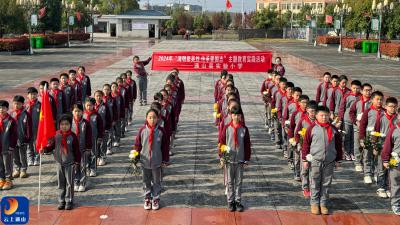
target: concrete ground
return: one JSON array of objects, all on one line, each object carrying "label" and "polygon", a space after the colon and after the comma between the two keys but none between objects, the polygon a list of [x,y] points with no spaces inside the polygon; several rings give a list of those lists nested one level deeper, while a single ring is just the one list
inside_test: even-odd
[{"label": "concrete ground", "polygon": [[[226,201],[224,191],[222,170],[218,168],[217,149],[217,130],[213,123],[213,92],[214,82],[220,76],[216,73],[207,73],[181,72],[180,77],[185,82],[186,92],[186,100],[183,107],[174,150],[175,155],[171,157],[171,165],[165,170],[164,187],[161,203],[164,208],[226,208]],[[252,155],[250,166],[246,169],[243,190],[243,203],[248,208],[275,211],[309,211],[309,201],[302,196],[300,183],[293,180],[293,175],[280,151],[276,151],[263,125],[263,106],[260,96],[259,89],[265,75],[261,73],[234,74],[236,87],[240,90],[242,106],[246,117],[246,124],[249,128],[252,142]],[[128,128],[127,138],[123,139],[121,148],[108,159],[109,164],[99,168],[98,176],[89,180],[88,191],[75,194],[75,201],[78,208],[73,212],[86,214],[78,209],[87,209],[87,206],[105,207],[130,206],[141,206],[143,201],[141,179],[130,174],[128,154],[132,147],[137,130],[143,123],[148,107],[135,105],[134,125]],[[255,51],[257,49],[244,42],[186,41],[164,41],[151,47],[144,42],[139,50],[123,56],[113,54],[105,55],[108,59],[108,64],[100,65],[88,63],[94,90],[101,88],[102,84],[113,81],[115,75],[131,68],[131,56],[136,54],[144,58],[150,56],[152,52],[162,50],[166,51],[191,50],[233,51],[238,50]],[[342,167],[336,171],[331,194],[333,212],[351,213],[391,213],[389,200],[377,198],[375,186],[363,185],[362,175],[355,172],[352,163],[344,162]],[[54,161],[51,156],[45,156],[43,161],[42,176],[42,203],[51,207],[57,203],[57,184]],[[20,195],[27,196],[31,201],[31,205],[37,205],[38,167],[33,167],[28,170],[31,176],[27,179],[15,179],[15,189],[0,192],[1,196]],[[288,79],[294,82],[296,86],[300,86],[306,94],[313,96],[318,80],[286,64]],[[166,76],[166,72],[152,71],[149,80],[148,99],[152,98],[153,94],[162,88]],[[0,69],[0,75],[6,74],[7,70]],[[45,211],[40,217],[47,217]],[[80,54],[70,56],[75,58]]]}]

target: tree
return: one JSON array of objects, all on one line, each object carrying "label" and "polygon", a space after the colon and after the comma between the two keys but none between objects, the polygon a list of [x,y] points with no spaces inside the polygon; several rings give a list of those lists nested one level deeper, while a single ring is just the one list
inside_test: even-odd
[{"label": "tree", "polygon": [[16,1],[12,0],[0,0],[0,38],[2,38],[4,34],[10,33],[19,34],[24,32],[27,31],[27,21],[24,14],[23,10],[16,5]]},{"label": "tree", "polygon": [[219,28],[223,28],[223,19],[224,21],[223,16],[221,13],[214,13],[212,16],[212,21],[211,21],[213,29],[216,30],[221,29]]},{"label": "tree", "polygon": [[301,8],[300,13],[296,14],[294,17],[297,22],[300,28],[301,27],[305,27],[307,25],[308,21],[306,19],[306,15],[311,16],[311,6],[309,5],[305,5]]},{"label": "tree", "polygon": [[349,15],[345,16],[344,25],[346,31],[361,32],[366,32],[368,37],[371,30],[370,21],[370,17],[367,15],[372,15],[372,9],[371,11],[372,4],[372,0],[353,0],[349,3],[352,8],[352,11]]},{"label": "tree", "polygon": [[[99,5],[100,11],[101,13],[106,14],[118,14],[122,13],[136,9],[140,9],[139,8],[138,0],[95,0],[95,2],[94,3]],[[85,1],[87,0],[82,0]]]},{"label": "tree", "polygon": [[278,13],[275,11],[268,8],[264,8],[263,10],[256,12],[254,16],[252,17],[252,21],[257,29],[267,29],[273,27],[278,21],[277,22],[277,17]]},{"label": "tree", "polygon": [[397,4],[391,13],[384,17],[385,18],[383,24],[385,24],[383,31],[386,33],[388,38],[391,39],[400,36],[400,4]]},{"label": "tree", "polygon": [[224,29],[228,29],[232,21],[231,14],[229,12],[225,11],[226,12],[221,12],[223,19],[223,25]]},{"label": "tree", "polygon": [[241,27],[242,19],[242,14],[240,13],[235,13],[233,17],[233,28],[235,29],[239,29]]},{"label": "tree", "polygon": [[46,12],[44,16],[44,17],[39,20],[38,29],[43,31],[50,30],[54,32],[57,32],[61,30],[61,26],[62,22],[61,20],[62,16],[62,10],[61,1],[57,0],[42,0],[39,8],[47,7],[46,8]]}]

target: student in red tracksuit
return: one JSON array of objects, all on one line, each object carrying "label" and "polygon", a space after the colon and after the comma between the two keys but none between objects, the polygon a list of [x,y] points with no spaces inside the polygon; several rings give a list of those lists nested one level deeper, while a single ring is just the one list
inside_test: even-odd
[{"label": "student in red tracksuit", "polygon": [[139,152],[138,158],[142,164],[143,176],[143,187],[145,199],[144,202],[144,209],[149,210],[149,209],[158,210],[160,206],[159,204],[161,192],[161,167],[166,167],[169,162],[168,148],[169,144],[165,132],[158,124],[159,117],[156,110],[150,109],[146,114],[146,123],[139,130],[135,140],[134,151]]},{"label": "student in red tracksuit", "polygon": [[331,119],[332,119],[334,115],[333,113],[335,108],[335,102],[334,102],[336,90],[338,89],[339,81],[339,77],[336,75],[332,75],[330,80],[331,84],[329,88],[328,88],[326,100],[326,107],[330,110],[331,116],[330,115]]},{"label": "student in red tracksuit", "polygon": [[317,90],[316,97],[316,101],[319,105],[326,106],[326,103],[328,95],[327,93],[330,86],[331,75],[329,72],[325,72],[323,76],[323,81],[318,85]]}]

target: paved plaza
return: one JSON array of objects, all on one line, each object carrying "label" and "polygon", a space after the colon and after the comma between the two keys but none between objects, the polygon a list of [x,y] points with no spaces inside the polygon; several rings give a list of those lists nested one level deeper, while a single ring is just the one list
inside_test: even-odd
[{"label": "paved plaza", "polygon": [[[30,197],[32,224],[78,224],[115,224],[347,224],[400,224],[399,219],[391,213],[389,200],[379,198],[375,193],[376,187],[363,184],[362,174],[356,173],[352,162],[344,162],[335,172],[331,195],[333,215],[327,216],[312,216],[309,212],[309,201],[302,196],[300,183],[293,180],[293,174],[283,157],[281,151],[276,151],[264,126],[264,106],[261,100],[259,91],[266,74],[258,73],[248,73],[234,74],[235,85],[240,92],[242,106],[251,137],[252,145],[252,156],[248,167],[245,171],[243,190],[243,203],[247,210],[243,213],[228,213],[226,209],[226,198],[224,194],[223,173],[218,167],[217,144],[217,130],[213,123],[213,99],[214,82],[219,78],[219,73],[180,72],[180,78],[185,82],[186,98],[182,111],[170,166],[166,168],[163,183],[164,191],[161,197],[161,209],[156,212],[143,211],[143,202],[141,177],[132,176],[129,171],[130,165],[128,155],[139,127],[144,123],[144,116],[149,106],[134,106],[134,121],[119,150],[107,159],[108,165],[99,168],[98,176],[90,179],[87,191],[75,193],[76,210],[61,212],[56,210],[57,198],[57,181],[53,156],[45,156],[43,160],[41,201],[43,205],[40,215],[36,211],[38,188],[38,167],[29,167],[28,172],[31,176],[27,179],[14,179],[15,189],[0,192],[1,196],[22,195]],[[103,84],[113,81],[118,74],[132,68],[131,60],[133,55],[138,55],[144,59],[150,56],[153,51],[256,51],[263,48],[260,43],[251,45],[245,42],[215,41],[164,41],[157,43],[141,42],[111,43],[86,48],[67,50],[64,55],[55,49],[54,61],[49,60],[52,55],[44,52],[37,56],[0,56],[0,85],[1,97],[10,99],[14,93],[25,94],[24,89],[42,79],[81,64],[85,65],[91,78],[93,91],[101,88]],[[382,66],[368,75],[363,73],[370,68],[357,66],[356,57],[345,53],[346,65],[341,64],[331,70],[341,71],[363,81],[368,81],[393,94],[399,95],[398,85],[399,65],[391,62],[375,62]],[[286,77],[313,99],[318,81],[311,70],[304,70],[298,65],[286,64]],[[150,72],[148,94],[149,99],[163,87],[167,73],[158,71],[149,71]],[[262,45],[266,48],[281,52],[285,64],[285,47]],[[304,54],[305,60],[315,64],[315,68],[321,69],[321,63],[313,57]],[[293,57],[303,57],[301,53],[286,52]],[[389,80],[376,77],[380,70]],[[322,66],[330,67],[337,59],[333,59]],[[365,63],[375,60],[359,58]],[[107,218],[100,219],[100,215],[107,215]]]}]

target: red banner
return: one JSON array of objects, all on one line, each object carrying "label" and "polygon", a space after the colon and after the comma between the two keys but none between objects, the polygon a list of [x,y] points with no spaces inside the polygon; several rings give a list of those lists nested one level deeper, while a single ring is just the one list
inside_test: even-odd
[{"label": "red banner", "polygon": [[189,52],[153,52],[152,63],[152,70],[164,71],[168,71],[174,68],[184,71],[211,72],[218,72],[224,69],[233,72],[266,72],[272,68],[272,52],[266,52],[257,51],[249,52],[195,52],[191,51]]}]

